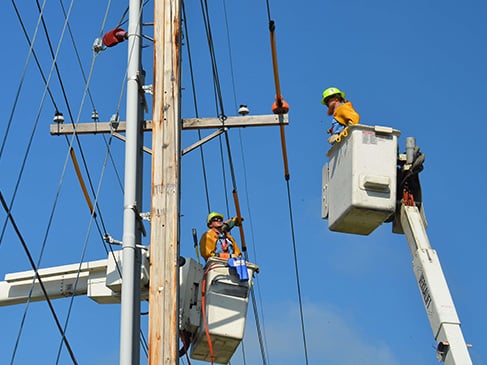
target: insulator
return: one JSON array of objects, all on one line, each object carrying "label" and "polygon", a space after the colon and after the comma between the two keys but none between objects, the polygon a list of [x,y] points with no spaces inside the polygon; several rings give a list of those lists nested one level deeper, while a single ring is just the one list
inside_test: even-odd
[{"label": "insulator", "polygon": [[113,129],[117,129],[119,124],[119,117],[118,113],[114,114],[113,114],[110,119],[110,124]]},{"label": "insulator", "polygon": [[101,38],[96,38],[93,44],[92,49],[95,53],[98,53],[102,51],[103,49],[103,42]]},{"label": "insulator", "polygon": [[54,116],[53,121],[56,123],[62,123],[64,122],[64,118],[63,113],[62,113],[58,111],[57,111]]},{"label": "insulator", "polygon": [[247,115],[250,112],[247,106],[242,104],[238,110],[238,114],[242,115],[243,116]]},{"label": "insulator", "polygon": [[103,44],[107,47],[111,47],[116,45],[121,42],[122,42],[128,38],[128,34],[124,29],[120,28],[116,28],[106,33],[103,37]]}]

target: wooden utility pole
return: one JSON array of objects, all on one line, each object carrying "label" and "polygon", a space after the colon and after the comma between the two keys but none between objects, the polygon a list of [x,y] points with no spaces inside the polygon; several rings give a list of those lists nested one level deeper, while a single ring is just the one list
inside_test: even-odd
[{"label": "wooden utility pole", "polygon": [[153,92],[152,187],[150,258],[149,321],[149,365],[176,365],[178,361],[178,305],[179,271],[178,267],[179,247],[180,177],[181,140],[180,83],[180,0],[155,0],[154,5],[154,73]]}]

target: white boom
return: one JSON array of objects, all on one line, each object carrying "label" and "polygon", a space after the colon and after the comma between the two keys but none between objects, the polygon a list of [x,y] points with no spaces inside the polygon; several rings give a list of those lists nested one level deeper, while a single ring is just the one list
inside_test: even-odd
[{"label": "white boom", "polygon": [[413,269],[435,339],[438,343],[437,352],[438,361],[442,361],[447,365],[471,365],[472,363],[460,326],[460,322],[444,275],[436,251],[432,249],[426,233],[424,221],[416,205],[408,206],[402,203],[400,215],[401,224],[408,242],[413,259]]},{"label": "white boom", "polygon": [[[38,275],[41,279],[49,299],[55,299],[79,295],[86,295],[100,304],[120,303],[122,259],[121,251],[114,251],[107,259],[48,268],[38,270]],[[0,306],[19,304],[29,301],[33,302],[47,300],[34,271],[22,272],[7,274],[4,281],[0,282]],[[142,254],[141,273],[141,299],[146,300],[148,296],[149,264],[147,251],[143,250]]]},{"label": "white boom", "polygon": [[472,363],[460,326],[460,322],[445,278],[436,251],[432,249],[427,236],[423,209],[421,188],[418,174],[423,170],[424,155],[420,152],[413,137],[406,137],[406,154],[398,154],[397,139],[400,135],[400,131],[381,126],[353,125],[348,127],[347,134],[341,142],[333,144],[327,154],[329,162],[324,165],[322,172],[322,218],[328,219],[329,230],[353,234],[368,235],[385,222],[393,222],[393,232],[406,235],[413,259],[413,268],[434,337],[438,344],[436,353],[438,360],[448,365],[471,365]]}]

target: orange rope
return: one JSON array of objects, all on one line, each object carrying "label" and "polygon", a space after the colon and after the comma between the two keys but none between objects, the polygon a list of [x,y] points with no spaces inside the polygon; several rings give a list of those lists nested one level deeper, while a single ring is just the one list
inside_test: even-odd
[{"label": "orange rope", "polygon": [[206,291],[206,278],[207,274],[214,266],[215,265],[210,265],[203,274],[201,291],[202,293],[202,313],[205,332],[209,348],[211,364],[213,365],[214,363],[214,356],[211,338],[208,327],[206,311],[205,295]]}]

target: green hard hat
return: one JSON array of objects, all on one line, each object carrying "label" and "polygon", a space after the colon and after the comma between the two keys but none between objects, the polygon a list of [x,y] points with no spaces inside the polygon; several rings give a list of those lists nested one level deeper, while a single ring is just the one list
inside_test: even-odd
[{"label": "green hard hat", "polygon": [[216,217],[220,217],[223,220],[224,217],[223,214],[215,212],[212,212],[208,215],[207,220],[207,225],[209,225],[212,219]]},{"label": "green hard hat", "polygon": [[342,98],[345,98],[345,93],[343,92],[339,89],[334,87],[330,87],[323,91],[322,97],[322,101],[321,102],[326,105],[325,100],[329,97],[333,95],[339,94]]}]

